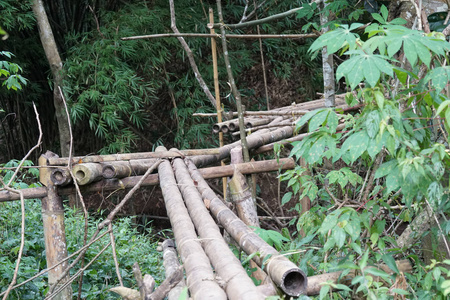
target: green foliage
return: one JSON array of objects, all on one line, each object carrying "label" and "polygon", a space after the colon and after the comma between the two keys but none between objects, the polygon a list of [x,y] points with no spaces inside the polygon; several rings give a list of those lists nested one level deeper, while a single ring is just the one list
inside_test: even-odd
[{"label": "green foliage", "polygon": [[[18,73],[22,72],[22,68],[18,65],[1,59],[0,64],[0,78],[5,77],[5,80],[3,80],[2,86],[6,86],[8,90],[12,89],[16,91],[22,89],[22,84],[26,86],[27,82],[26,79]],[[0,51],[0,56],[5,56],[10,59],[12,58],[13,54],[9,52],[5,51]]]},{"label": "green foliage", "polygon": [[[135,288],[135,282],[132,272],[132,265],[137,261],[140,265],[142,272],[151,274],[159,284],[162,280],[164,272],[162,262],[161,253],[156,250],[157,242],[150,240],[147,236],[153,233],[151,228],[145,234],[139,233],[131,218],[122,218],[115,221],[113,227],[120,270],[125,286]],[[26,221],[25,226],[25,245],[18,275],[18,283],[28,279],[47,267],[46,264],[44,238],[41,211],[41,201],[37,199],[25,200]],[[0,203],[0,292],[5,291],[12,279],[20,243],[21,210],[19,201]],[[118,297],[106,290],[119,284],[115,271],[114,263],[111,257],[111,247],[84,272],[82,295],[83,299],[114,299]],[[69,254],[80,249],[83,245],[84,227],[83,216],[75,210],[65,208],[65,221],[66,237]],[[48,290],[47,275],[44,275],[12,291],[10,295],[10,299],[41,299]],[[19,173],[20,175],[11,186],[18,189],[40,186],[35,183],[38,169],[28,168]],[[106,236],[91,246],[86,253],[85,260],[89,262],[110,240],[109,235]],[[89,229],[88,236],[91,236],[100,220],[89,219]],[[6,182],[11,176],[14,170],[6,169],[0,169],[0,174]],[[19,161],[11,161],[1,167],[13,168],[17,166]],[[73,284],[73,291],[78,292],[77,280]],[[23,166],[32,166],[31,162],[27,161]],[[76,272],[72,269],[71,274]]]},{"label": "green foliage", "polygon": [[[447,274],[448,270],[437,263],[427,267],[417,266],[414,275],[406,275],[411,287],[404,290],[400,288],[390,290],[373,279],[380,276],[389,286],[393,285],[399,273],[394,258],[398,259],[399,253],[391,228],[397,219],[411,221],[412,205],[419,207],[426,199],[436,211],[448,212],[450,208],[448,182],[450,159],[448,152],[448,139],[450,112],[448,93],[448,84],[450,77],[447,54],[450,49],[450,44],[437,34],[426,34],[401,26],[405,21],[398,19],[388,22],[388,10],[382,6],[380,13],[371,15],[375,21],[364,29],[365,36],[361,36],[361,23],[337,24],[334,30],[320,36],[311,46],[309,51],[313,57],[325,46],[329,53],[346,55],[345,61],[338,66],[336,73],[337,80],[344,79],[351,92],[345,97],[349,105],[363,104],[361,111],[353,115],[342,115],[338,110],[322,109],[306,114],[297,124],[297,130],[307,124],[310,134],[301,141],[293,143],[291,156],[304,159],[309,164],[307,169],[298,167],[281,175],[281,180],[286,180],[292,191],[284,195],[282,202],[286,203],[299,193],[301,199],[308,194],[315,208],[299,217],[297,224],[298,231],[302,230],[305,236],[300,242],[309,243],[310,248],[300,259],[300,265],[310,272],[310,265],[329,271],[352,269],[361,273],[352,280],[352,291],[326,283],[321,290],[319,299],[332,299],[335,289],[342,289],[341,296],[347,293],[360,293],[369,299],[388,299],[394,295],[408,295],[421,300],[436,294],[437,299],[442,299],[450,293],[449,284],[440,274]],[[376,263],[385,263],[393,272],[392,276],[377,269],[367,267]],[[405,205],[409,208],[399,212],[391,208],[392,203]],[[345,129],[340,132],[336,131],[339,120],[344,121]],[[304,193],[310,185],[315,187],[315,193]],[[409,244],[409,249],[402,249],[408,254],[416,250]],[[437,125],[444,129],[439,131],[433,128]]]}]

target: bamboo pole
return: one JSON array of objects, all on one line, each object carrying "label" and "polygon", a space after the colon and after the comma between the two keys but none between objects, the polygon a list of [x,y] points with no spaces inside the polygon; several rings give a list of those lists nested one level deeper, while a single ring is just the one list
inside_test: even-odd
[{"label": "bamboo pole", "polygon": [[[313,133],[303,133],[290,138],[288,138],[280,142],[276,142],[279,144],[285,146],[291,145],[292,142],[296,141],[300,141],[304,139],[306,137],[312,134]],[[251,153],[255,154],[259,154],[274,150],[273,149],[275,143],[268,143],[256,149]],[[345,128],[345,124],[339,124],[336,129],[337,131],[341,130]]]},{"label": "bamboo pole", "polygon": [[102,175],[104,179],[119,178],[128,177],[132,175],[133,171],[129,163],[125,162],[112,162],[110,163],[102,164]]},{"label": "bamboo pole", "polygon": [[[64,212],[62,200],[58,195],[55,187],[50,180],[47,185],[47,196],[42,198],[42,214],[46,254],[47,266],[49,268],[57,264],[68,256],[65,232],[64,217]],[[60,264],[59,266],[48,271],[48,283],[50,288],[56,284],[56,289],[65,284],[69,277],[67,274],[64,279],[57,283],[61,276],[66,270],[68,266],[68,262],[67,261]],[[68,300],[72,299],[72,287],[69,285],[52,299],[63,300]]]},{"label": "bamboo pole", "polygon": [[[238,216],[246,225],[251,226],[260,227],[256,209],[255,200],[252,196],[247,183],[244,175],[236,168],[233,175],[228,183],[230,190],[231,200],[236,206],[236,211]],[[231,159],[231,164],[233,165],[238,164],[243,162],[242,154],[242,150],[239,146],[235,148],[230,151]]]},{"label": "bamboo pole", "polygon": [[[260,147],[266,144],[271,143],[288,138],[292,136],[294,131],[292,126],[286,126],[273,131],[265,130],[258,131],[258,133],[250,135],[247,138],[248,150]],[[219,154],[215,155],[208,155],[194,156],[190,159],[192,159],[196,166],[200,167],[215,163],[229,156],[230,154],[230,150],[235,147],[241,145],[241,141],[236,142],[231,144],[226,145],[223,147],[219,148]]]},{"label": "bamboo pole", "polygon": [[[291,158],[284,158],[286,159],[274,160],[269,160],[245,163],[235,166],[244,174],[252,174],[269,172],[278,170],[293,169],[295,166],[295,161]],[[114,190],[121,189],[128,189],[135,186],[143,176],[133,176],[117,180],[119,179],[104,180],[80,187],[81,193],[88,193]],[[205,179],[219,178],[233,175],[234,170],[232,166],[202,168],[199,171]],[[47,189],[44,187],[40,187],[36,188],[30,188],[21,190],[24,196],[24,199],[30,199],[46,197],[47,195]],[[5,190],[0,192],[0,202],[15,201],[20,199],[17,194]],[[159,181],[157,174],[150,174],[142,184],[142,186],[150,186],[157,185]],[[60,188],[57,192],[61,195],[68,195],[76,193],[75,187],[72,186]]]},{"label": "bamboo pole", "polygon": [[[217,116],[217,122],[220,123],[222,122],[222,107],[220,97],[219,85],[218,66],[217,51],[217,47],[215,39],[211,38],[212,57],[213,61],[213,69],[214,85],[216,102]],[[225,176],[222,180],[223,195],[226,197],[227,187],[227,180]],[[219,143],[220,147],[224,147],[223,133],[219,132]],[[209,7],[209,21],[214,22],[213,10]],[[215,34],[214,29],[210,29],[210,34]],[[223,166],[225,166],[225,163],[222,159],[221,164]]]},{"label": "bamboo pole", "polygon": [[74,174],[78,184],[80,185],[84,185],[100,180],[102,177],[102,167],[100,164],[92,163],[82,163],[84,164],[79,164],[75,165],[72,169],[73,174]]},{"label": "bamboo pole", "polygon": [[228,299],[232,300],[249,299],[247,300],[258,299],[265,299],[257,291],[253,282],[248,276],[240,261],[236,257],[230,249],[224,240],[217,225],[209,213],[190,175],[186,165],[183,160],[178,158],[173,161],[173,166],[178,185],[189,212],[189,214],[202,241],[202,245],[211,262],[215,271],[226,284],[224,288],[227,294]]},{"label": "bamboo pole", "polygon": [[[315,33],[311,33],[309,34],[225,34],[226,38],[243,39],[266,39],[270,38],[281,39],[292,39],[313,38],[319,36]],[[136,36],[126,37],[122,37],[121,40],[151,39],[151,38],[182,37],[193,37],[216,38],[221,38],[220,34],[210,33],[211,34],[193,33],[168,33],[164,34],[157,34]]]},{"label": "bamboo pole", "polygon": [[306,293],[307,281],[306,275],[295,265],[269,245],[257,235],[246,225],[218,198],[198,171],[192,161],[186,159],[191,176],[197,183],[197,187],[202,196],[204,201],[209,204],[209,210],[218,221],[227,231],[246,253],[250,255],[256,253],[260,254],[253,257],[254,261],[261,267],[265,269],[275,284],[281,288],[286,294],[293,297],[297,297],[302,294]]},{"label": "bamboo pole", "polygon": [[[165,160],[158,166],[158,173],[162,192],[168,216],[169,216],[175,238],[181,258],[183,262],[186,273],[186,279],[192,298],[197,299],[227,299],[225,292],[220,287],[216,282],[210,264],[210,262],[203,250],[188,212],[184,204],[183,199],[176,183],[170,162]],[[156,151],[160,151],[164,147],[158,147]]]},{"label": "bamboo pole", "polygon": [[[185,150],[180,150],[176,152],[172,152],[168,151],[157,153],[153,152],[133,153],[116,154],[108,155],[102,155],[84,156],[72,157],[72,164],[87,163],[92,163],[105,162],[116,161],[135,160],[139,159],[160,158],[170,158],[187,156],[200,155],[205,155],[218,154],[219,149],[189,149]],[[60,166],[68,164],[68,158],[51,157],[47,159],[47,165],[52,166]]]},{"label": "bamboo pole", "polygon": [[[172,275],[180,266],[178,259],[178,255],[176,250],[174,241],[170,239],[166,239],[162,244],[163,254],[163,262],[165,270],[165,274],[166,278]],[[168,300],[178,300],[182,291],[186,285],[184,278],[168,293]]]}]

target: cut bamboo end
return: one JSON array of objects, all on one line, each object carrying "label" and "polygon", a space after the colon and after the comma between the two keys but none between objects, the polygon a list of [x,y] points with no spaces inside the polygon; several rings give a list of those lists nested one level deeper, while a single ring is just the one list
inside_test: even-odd
[{"label": "cut bamboo end", "polygon": [[72,182],[72,178],[69,171],[66,169],[54,169],[51,173],[50,178],[54,185],[59,186],[63,186],[68,184]]},{"label": "cut bamboo end", "polygon": [[307,288],[307,278],[304,272],[297,268],[293,269],[290,269],[283,274],[281,282],[280,287],[286,294],[292,297],[297,297],[303,294],[306,294]]},{"label": "cut bamboo end", "polygon": [[93,182],[98,180],[102,178],[102,169],[101,165],[94,163],[87,163],[83,164],[79,164],[74,166],[72,170],[75,176],[76,180],[79,185],[85,185]]}]

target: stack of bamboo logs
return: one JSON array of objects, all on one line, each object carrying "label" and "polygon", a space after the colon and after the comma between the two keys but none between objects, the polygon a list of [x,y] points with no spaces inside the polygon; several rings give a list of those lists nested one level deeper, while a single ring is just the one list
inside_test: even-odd
[{"label": "stack of bamboo logs", "polygon": [[[296,121],[303,115],[304,115],[310,111],[323,107],[323,99],[302,103],[292,105],[267,111],[248,111],[244,112],[244,122],[247,132],[255,132],[255,131],[268,128],[273,130],[278,127],[285,126],[294,126]],[[238,135],[239,126],[237,118],[214,124],[211,130],[215,133],[223,132],[224,133],[231,133],[234,135]],[[336,108],[340,108],[344,109],[348,107],[345,102],[345,94],[336,95]],[[202,114],[194,114],[194,116],[211,116],[208,114]],[[229,113],[229,115],[236,116],[238,113]]]}]

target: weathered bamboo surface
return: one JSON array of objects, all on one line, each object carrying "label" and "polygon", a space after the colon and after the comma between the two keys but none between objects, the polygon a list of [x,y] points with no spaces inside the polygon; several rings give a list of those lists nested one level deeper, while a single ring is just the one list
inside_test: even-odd
[{"label": "weathered bamboo surface", "polygon": [[[174,240],[169,239],[162,242],[163,256],[163,261],[165,272],[166,279],[167,278],[177,271],[180,266],[178,259],[178,255],[175,247]],[[186,285],[184,278],[167,294],[168,300],[178,300],[181,294],[183,289]]]},{"label": "weathered bamboo surface", "polygon": [[[266,125],[270,123],[276,116],[281,116],[286,120],[290,121],[290,123],[294,123],[297,117],[304,115],[313,110],[323,108],[323,99],[296,104],[267,111],[248,111],[244,112],[244,123],[247,129],[257,130],[259,126]],[[233,132],[239,129],[238,120],[236,119],[232,119],[224,122],[214,124],[212,128],[214,133],[222,132],[224,133]],[[348,106],[345,102],[345,94],[336,96],[336,108],[347,108]],[[200,114],[194,114],[194,116],[204,116]],[[230,114],[234,116],[234,112]]]},{"label": "weathered bamboo surface", "polygon": [[[284,158],[286,159],[274,160],[269,160],[252,162],[240,164],[236,166],[243,174],[252,174],[269,172],[273,171],[291,169],[295,168],[295,161],[291,158]],[[107,191],[132,188],[143,177],[139,176],[133,176],[120,179],[107,179],[84,186],[80,186],[81,193],[89,193],[103,191]],[[212,167],[200,169],[199,170],[203,177],[208,179],[230,176],[234,173],[234,166],[221,166],[219,167]],[[21,190],[25,199],[41,198],[47,196],[47,189],[44,187],[39,187],[35,188],[30,188]],[[18,194],[4,190],[0,192],[0,202],[13,201],[21,199]],[[157,174],[150,174],[142,184],[142,186],[148,186],[157,185],[159,181]],[[66,187],[61,187],[57,190],[59,195],[67,195],[76,193],[75,187],[71,186]]]},{"label": "weathered bamboo surface", "polygon": [[158,173],[168,216],[170,220],[180,256],[183,262],[186,273],[186,279],[192,299],[214,299],[218,300],[222,299],[226,300],[227,297],[225,293],[215,280],[214,274],[211,268],[209,260],[202,248],[200,241],[197,237],[196,231],[188,212],[184,204],[183,198],[178,188],[170,162],[166,160],[159,165],[158,169]]},{"label": "weathered bamboo surface", "polygon": [[[122,154],[103,155],[83,156],[79,156],[71,158],[72,164],[87,163],[96,163],[103,162],[122,161],[139,159],[160,158],[169,158],[189,156],[199,155],[218,154],[219,149],[189,149],[187,150],[180,150],[175,152],[171,151],[157,152],[128,153]],[[48,157],[47,160],[47,165],[52,166],[61,166],[68,165],[70,159],[66,157]]]},{"label": "weathered bamboo surface", "polygon": [[[250,135],[247,137],[248,149],[254,149],[262,146],[266,144],[274,142],[288,138],[292,136],[294,131],[294,128],[290,126],[285,126],[272,131],[265,129],[262,130]],[[213,155],[204,155],[192,156],[191,159],[197,167],[201,167],[213,164],[229,156],[232,148],[242,145],[241,144],[240,140],[231,144],[229,144],[223,147],[219,148],[219,154]]]},{"label": "weathered bamboo surface", "polygon": [[252,258],[259,266],[265,269],[275,284],[281,288],[288,296],[296,297],[306,293],[307,283],[306,275],[295,265],[269,245],[257,235],[246,225],[218,198],[198,171],[192,161],[186,160],[192,178],[197,182],[197,187],[210,211],[217,220],[220,223],[247,254],[260,253]]},{"label": "weathered bamboo surface", "polygon": [[217,225],[209,213],[192,179],[185,163],[182,159],[177,158],[173,162],[173,166],[178,185],[189,212],[189,214],[202,241],[202,245],[212,264],[216,273],[225,283],[224,288],[229,299],[234,300],[246,299],[250,300],[265,299],[257,291],[256,287],[253,282],[247,274],[241,263],[232,252],[223,238]]}]

